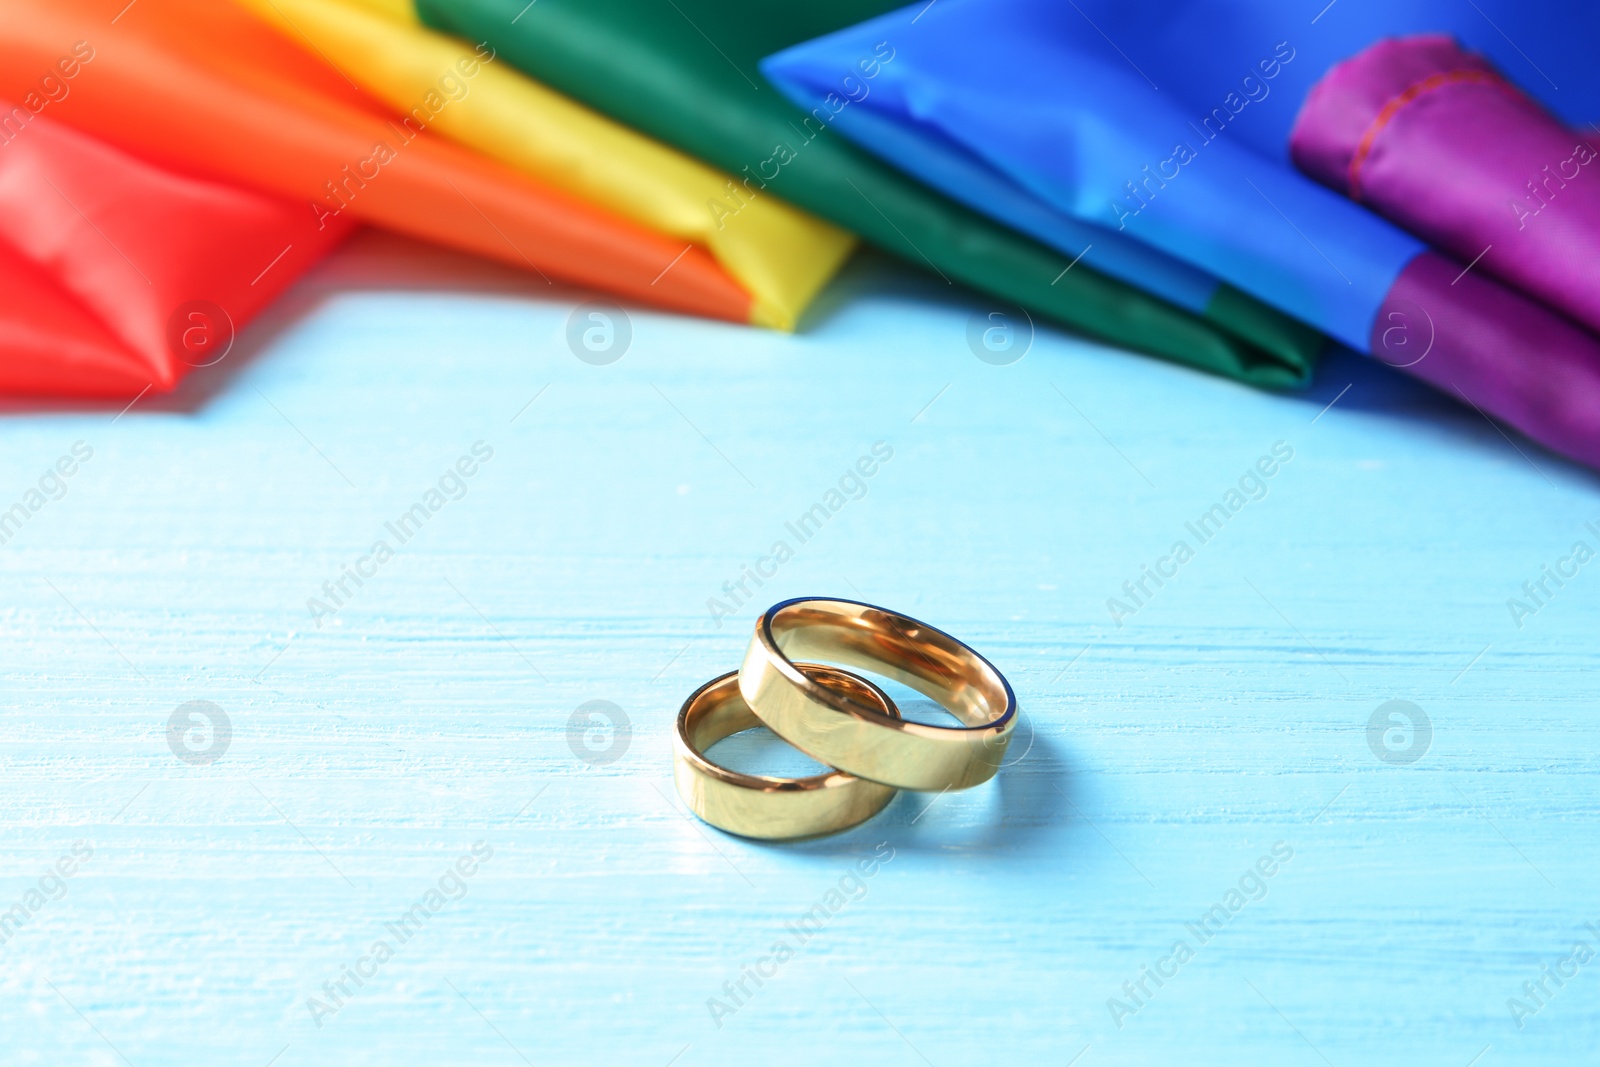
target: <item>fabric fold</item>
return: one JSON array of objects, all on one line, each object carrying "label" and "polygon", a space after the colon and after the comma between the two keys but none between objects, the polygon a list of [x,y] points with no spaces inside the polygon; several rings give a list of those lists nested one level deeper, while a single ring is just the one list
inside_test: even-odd
[{"label": "fabric fold", "polygon": [[167,367],[152,367],[127,348],[59,286],[40,275],[36,266],[0,243],[0,395],[46,396],[84,398],[131,398],[158,379],[162,388],[169,387],[173,379],[162,374]]},{"label": "fabric fold", "polygon": [[1486,58],[1465,51],[1448,36],[1429,35],[1382,41],[1334,68],[1312,89],[1291,134],[1291,155],[1300,170],[1368,207],[1414,235],[1563,312],[1594,330],[1600,330],[1600,285],[1593,268],[1600,260],[1600,170],[1592,138],[1566,128],[1507,80]]},{"label": "fabric fold", "polygon": [[[737,183],[727,207],[775,196],[834,221],[906,260],[1107,341],[1262,385],[1288,388],[1306,382],[1324,339],[1270,309],[1245,316],[1238,328],[1226,319],[1242,301],[1217,300],[1193,314],[1111,278],[1065,253],[1008,230],[887,167],[839,137],[827,121],[793,107],[764,80],[757,63],[771,52],[887,9],[882,0],[833,0],[824,4],[737,3],[732,0],[543,0],[532,6],[513,0],[418,0],[417,11],[428,26],[495,47],[503,58],[554,88],[732,174]],[[853,84],[870,85],[898,61],[869,46],[838,72]],[[1277,319],[1274,330],[1257,330],[1266,319]]]},{"label": "fabric fold", "polygon": [[[495,259],[557,279],[603,290],[660,307],[739,322],[750,320],[751,298],[704,250],[621,219],[439,137],[360,91],[324,61],[291,43],[245,8],[212,0],[141,0],[119,16],[121,0],[0,0],[0,93],[21,99],[64,53],[92,31],[95,56],[48,107],[52,117],[174,170],[252,187],[298,201],[321,222],[346,215]],[[417,102],[433,114],[430,98]]]},{"label": "fabric fold", "polygon": [[725,205],[733,178],[614,122],[498,62],[485,60],[483,50],[423,28],[410,10],[393,4],[373,6],[360,0],[240,0],[295,42],[303,42],[375,96],[401,112],[432,95],[440,104],[431,117],[432,129],[541,181],[651,229],[705,248],[752,296],[754,323],[791,331],[808,303],[842,264],[854,245],[853,235],[773,198],[755,198],[735,208]]},{"label": "fabric fold", "polygon": [[[836,70],[873,41],[891,40],[899,54],[864,98],[852,105],[895,125],[929,131],[971,152],[1057,214],[1144,244],[1223,280],[1357,349],[1365,347],[1375,309],[1406,263],[1425,248],[1424,244],[1297,173],[1251,152],[1219,122],[1194,124],[1188,103],[1157,91],[1119,57],[1100,55],[1081,46],[1071,9],[1060,10],[1049,0],[995,0],[980,4],[944,0],[923,14],[917,5],[772,56],[767,69],[815,97],[836,80]],[[985,34],[990,49],[973,50],[969,41]]]},{"label": "fabric fold", "polygon": [[346,236],[354,224],[346,218],[321,227],[303,205],[218,183],[170,173],[44,117],[17,119],[28,111],[0,102],[0,111],[13,121],[0,147],[0,391],[75,396],[128,395],[146,388],[166,392],[190,369],[223,359],[239,329]]},{"label": "fabric fold", "polygon": [[[831,126],[857,145],[967,207],[1031,237],[1082,264],[1196,314],[1212,318],[1238,336],[1269,351],[1291,350],[1313,341],[1307,328],[1199,269],[1123,234],[1062,214],[974,154],[925,123],[892,121],[865,107],[844,107],[831,117]],[[784,77],[781,68],[763,63],[763,73],[801,109],[814,114],[831,110],[828,99],[839,87],[830,73],[813,86]]]},{"label": "fabric fold", "polygon": [[[1173,87],[1194,69],[1193,9],[1165,1],[1148,8],[1115,7],[1111,0],[1083,0],[1094,12],[1063,10],[1050,0],[948,0],[933,7],[918,5],[790,50],[769,60],[768,69],[817,93],[844,62],[877,41],[892,40],[900,55],[856,106],[897,124],[926,126],[985,161],[1063,215],[1127,235],[1197,267],[1363,352],[1372,353],[1453,393],[1452,376],[1470,371],[1478,391],[1471,401],[1557,451],[1600,466],[1600,442],[1591,435],[1596,392],[1587,386],[1600,366],[1600,344],[1548,308],[1482,274],[1470,285],[1432,284],[1450,264],[1410,233],[1300,174],[1288,163],[1286,143],[1268,154],[1246,132],[1274,93],[1274,82],[1301,57],[1288,39],[1266,43],[1241,75],[1208,90]],[[1129,41],[1163,44],[1163,66],[1109,49],[1091,21],[1101,13]],[[1424,359],[1389,349],[1428,326]],[[1543,381],[1553,367],[1569,388],[1550,391]]]},{"label": "fabric fold", "polygon": [[1459,262],[1429,251],[1409,263],[1387,296],[1375,320],[1370,349],[1378,357],[1483,412],[1491,413],[1552,449],[1600,470],[1600,342],[1594,335],[1487,276],[1465,271]]}]

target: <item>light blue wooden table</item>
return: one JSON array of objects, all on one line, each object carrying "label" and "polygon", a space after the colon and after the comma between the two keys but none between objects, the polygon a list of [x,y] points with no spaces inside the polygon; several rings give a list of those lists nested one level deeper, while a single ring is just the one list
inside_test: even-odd
[{"label": "light blue wooden table", "polygon": [[[631,347],[610,366],[580,362],[564,339],[576,295],[364,236],[174,398],[117,411],[12,411],[0,419],[0,508],[22,499],[78,441],[93,454],[1,547],[0,1063],[79,1064],[919,1063],[1473,1065],[1591,1062],[1600,1052],[1597,730],[1600,563],[1565,562],[1577,540],[1600,548],[1598,481],[1379,366],[1335,357],[1309,396],[1276,397],[1040,329],[1020,362],[991,366],[968,349],[967,327],[982,301],[878,260],[858,261],[830,292],[809,332],[784,336],[633,310]],[[687,692],[739,662],[751,620],[766,602],[816,592],[885,603],[963,636],[1010,676],[1026,715],[1012,767],[966,794],[901,796],[875,821],[840,837],[778,848],[727,837],[687,818],[670,784],[670,723]],[[785,531],[878,441],[894,455],[803,545]],[[479,443],[492,452],[402,545],[386,530]],[[1187,529],[1276,446],[1287,460],[1204,543]],[[726,620],[707,609],[783,538],[795,553]],[[210,701],[229,718],[229,742],[196,726],[169,746],[168,720],[188,701]],[[1506,604],[1548,567],[1577,571],[1518,620]],[[746,767],[800,767],[773,746],[736,739],[726,758]],[[611,701],[632,725],[626,737],[587,717],[587,702]],[[381,537],[395,550],[358,585],[344,576]],[[313,621],[309,598],[344,578],[338,610]],[[802,942],[790,926],[821,902],[829,920]],[[1429,726],[1388,718],[1390,700],[1411,701]]]}]

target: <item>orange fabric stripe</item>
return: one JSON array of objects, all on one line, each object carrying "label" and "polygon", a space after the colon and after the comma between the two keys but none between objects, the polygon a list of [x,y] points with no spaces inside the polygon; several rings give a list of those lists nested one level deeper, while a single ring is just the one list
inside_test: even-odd
[{"label": "orange fabric stripe", "polygon": [[[673,310],[744,323],[752,317],[752,298],[704,251],[606,212],[426,131],[408,139],[397,116],[241,7],[216,0],[144,0],[113,25],[121,0],[0,0],[0,97],[21,98],[66,45],[83,36],[83,26],[102,25],[92,40],[96,58],[65,99],[49,106],[49,115],[171,169],[256,188],[327,209],[348,198],[349,214],[374,224],[498,260],[517,267]],[[374,145],[392,149],[377,178]],[[346,195],[335,201],[330,182],[345,183]]]}]

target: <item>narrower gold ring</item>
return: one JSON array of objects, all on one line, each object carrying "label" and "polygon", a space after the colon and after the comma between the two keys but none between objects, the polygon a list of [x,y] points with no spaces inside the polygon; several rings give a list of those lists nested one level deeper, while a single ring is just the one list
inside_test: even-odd
[{"label": "narrower gold ring", "polygon": [[[739,688],[750,709],[779,736],[816,759],[858,777],[906,789],[937,791],[970,787],[988,780],[1000,768],[1017,719],[1016,701],[1006,678],[977,652],[942,631],[901,614],[859,602],[819,598],[798,598],[776,604],[758,619],[739,677]],[[939,703],[965,725],[949,727],[907,722],[819,685],[795,666],[797,655],[869,670],[907,685]]]},{"label": "narrower gold ring", "polygon": [[[796,779],[744,774],[711,763],[703,754],[715,741],[762,724],[740,695],[737,672],[730,672],[703,685],[688,698],[678,714],[674,743],[675,782],[681,798],[699,818],[725,831],[751,838],[778,840],[824,835],[853,827],[881,811],[897,793],[894,788],[837,771]],[[844,670],[804,662],[796,668],[822,691],[839,694],[839,698],[876,707],[876,713],[894,721],[900,713],[892,700],[877,686]]]}]

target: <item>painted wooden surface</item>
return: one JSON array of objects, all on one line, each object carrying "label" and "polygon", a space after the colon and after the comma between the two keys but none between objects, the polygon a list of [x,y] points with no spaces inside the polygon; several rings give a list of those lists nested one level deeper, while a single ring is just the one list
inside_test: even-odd
[{"label": "painted wooden surface", "polygon": [[[0,418],[0,506],[10,507],[80,440],[94,453],[1,549],[0,909],[40,904],[0,947],[0,1062],[24,1064],[764,1063],[1425,1064],[1573,1063],[1595,1058],[1600,1040],[1600,961],[1577,963],[1575,942],[1597,949],[1597,563],[1589,563],[1516,625],[1506,604],[1600,527],[1596,480],[1378,366],[1335,357],[1310,395],[1275,397],[1040,329],[1024,359],[1004,367],[979,361],[966,341],[978,299],[870,259],[849,269],[806,333],[786,336],[633,311],[631,347],[612,365],[582,363],[565,342],[575,295],[365,237],[173,399],[116,410],[10,410]],[[966,638],[1010,675],[1027,717],[1012,764],[990,785],[943,797],[903,794],[874,822],[837,838],[775,848],[731,838],[689,820],[670,786],[669,729],[680,700],[701,681],[736,666],[760,605],[815,592],[893,605]],[[716,625],[707,606],[880,440],[894,455],[747,603]],[[480,440],[490,459],[318,627],[306,606]],[[1204,545],[1185,530],[1280,441],[1294,456]],[[233,734],[220,759],[195,762],[203,730],[169,747],[168,718],[196,699],[221,707]],[[1194,555],[1117,626],[1106,605],[1182,539]],[[1432,724],[1425,754],[1399,763],[1421,735],[1367,728],[1387,700],[1412,701]],[[568,729],[576,708],[599,699],[623,709],[632,735]],[[387,928],[442,882],[449,898],[403,943]],[[850,897],[804,945],[788,927],[842,885]],[[1227,917],[1204,942],[1190,929],[1217,903]],[[745,744],[744,763],[784,765],[771,746]],[[448,876],[479,841],[474,875]],[[77,841],[73,877],[49,877]]]}]

